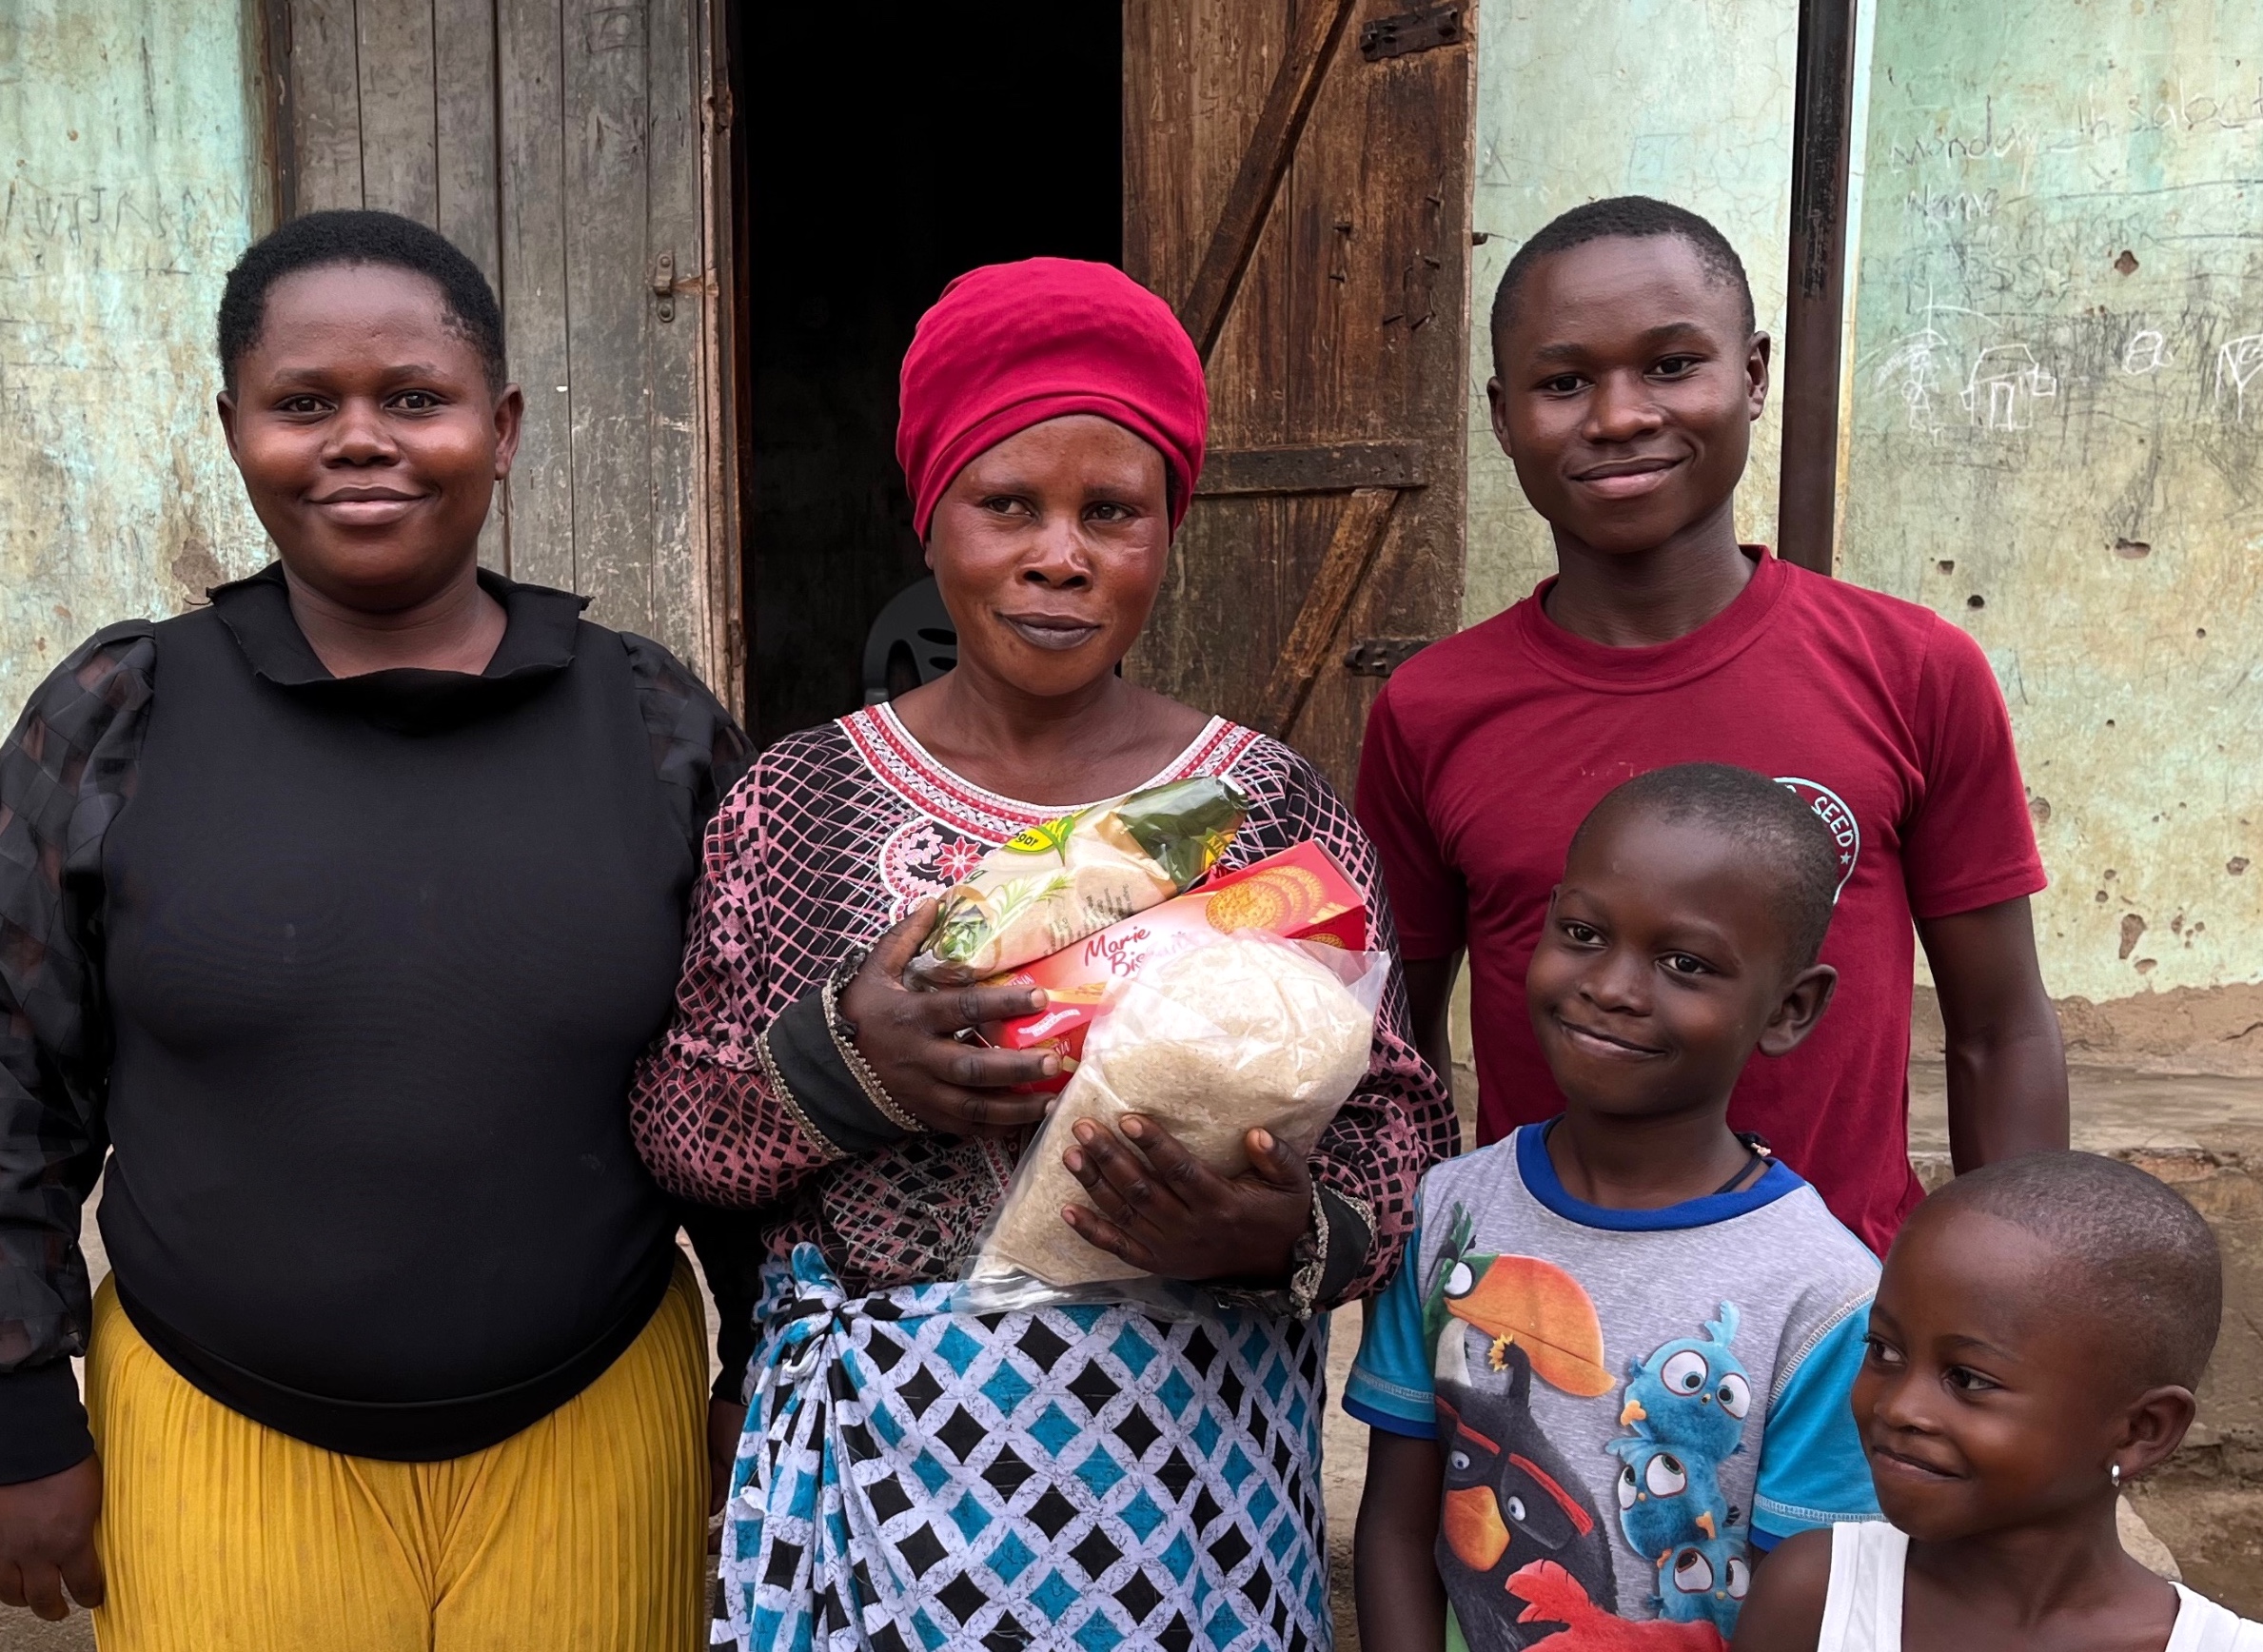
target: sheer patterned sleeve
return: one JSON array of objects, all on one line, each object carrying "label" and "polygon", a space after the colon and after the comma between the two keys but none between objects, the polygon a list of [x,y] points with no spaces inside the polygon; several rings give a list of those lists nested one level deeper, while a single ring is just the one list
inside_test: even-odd
[{"label": "sheer patterned sleeve", "polygon": [[[1417,1183],[1430,1165],[1457,1150],[1458,1126],[1449,1092],[1413,1046],[1403,974],[1395,967],[1379,1015],[1368,1074],[1315,1145],[1310,1163],[1324,1217],[1325,1249],[1316,1301],[1330,1306],[1376,1291],[1389,1282],[1415,1220]],[[1234,765],[1233,776],[1251,792],[1254,807],[1229,855],[1231,863],[1244,864],[1299,842],[1314,840],[1329,851],[1367,896],[1372,918],[1369,946],[1398,952],[1376,852],[1342,798],[1307,759],[1282,744],[1266,738]]]},{"label": "sheer patterned sleeve", "polygon": [[676,1196],[705,1204],[747,1208],[769,1204],[850,1150],[821,1131],[781,1078],[765,1034],[780,1012],[822,984],[774,981],[772,886],[777,875],[765,813],[778,804],[770,758],[764,757],[725,798],[707,830],[673,1024],[640,1068],[632,1096],[632,1122],[640,1150],[661,1186]]},{"label": "sheer patterned sleeve", "polygon": [[106,1143],[103,1121],[108,1047],[98,973],[104,834],[130,795],[153,680],[155,645],[148,622],[135,621],[96,634],[40,685],[0,750],[0,1485],[37,1479],[71,1466],[93,1449],[68,1357],[84,1353],[90,1318],[89,1277],[79,1240],[82,1208],[100,1172]]}]

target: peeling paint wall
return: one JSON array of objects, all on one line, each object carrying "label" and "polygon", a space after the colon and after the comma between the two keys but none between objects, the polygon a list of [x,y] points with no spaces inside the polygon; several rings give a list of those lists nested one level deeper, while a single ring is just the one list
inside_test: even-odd
[{"label": "peeling paint wall", "polygon": [[10,723],[34,684],[85,635],[120,618],[174,614],[213,583],[255,570],[267,560],[265,538],[227,459],[212,406],[219,384],[210,337],[223,276],[248,242],[261,210],[258,114],[246,8],[208,0],[7,0],[0,8],[0,722]]},{"label": "peeling paint wall", "polygon": [[[1495,286],[1516,246],[1558,213],[1592,199],[1637,192],[1668,199],[1712,219],[1739,249],[1752,282],[1759,325],[1781,340],[1784,303],[1797,34],[1795,0],[1613,0],[1609,5],[1564,5],[1552,0],[1485,0],[1479,10],[1474,231],[1484,238],[1472,253],[1469,466],[1464,624],[1475,623],[1517,600],[1554,567],[1546,527],[1526,504],[1490,429],[1484,388],[1492,369],[1487,318]],[[1748,541],[1773,541],[1781,427],[1773,406],[1755,431],[1752,462],[1738,501],[1739,534]]]},{"label": "peeling paint wall", "polygon": [[1878,0],[1855,326],[1856,346],[1841,571],[1845,578],[1935,606],[1979,639],[2007,692],[2052,888],[2037,904],[2045,976],[2055,994],[2101,999],[2263,978],[2263,8],[2246,0]]}]

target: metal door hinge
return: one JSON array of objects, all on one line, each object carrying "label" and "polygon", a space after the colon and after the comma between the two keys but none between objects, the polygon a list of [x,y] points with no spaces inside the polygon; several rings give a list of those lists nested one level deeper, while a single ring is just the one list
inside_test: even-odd
[{"label": "metal door hinge", "polygon": [[1344,666],[1351,675],[1386,678],[1421,650],[1438,639],[1429,638],[1403,638],[1388,637],[1364,639],[1355,642],[1344,657]]},{"label": "metal door hinge", "polygon": [[664,323],[673,321],[675,313],[675,292],[676,271],[675,256],[672,250],[664,250],[655,258],[650,285],[655,295],[658,319]]},{"label": "metal door hinge", "polygon": [[1427,6],[1412,11],[1374,20],[1362,27],[1359,46],[1364,59],[1372,62],[1458,44],[1465,38],[1464,8],[1460,3]]}]

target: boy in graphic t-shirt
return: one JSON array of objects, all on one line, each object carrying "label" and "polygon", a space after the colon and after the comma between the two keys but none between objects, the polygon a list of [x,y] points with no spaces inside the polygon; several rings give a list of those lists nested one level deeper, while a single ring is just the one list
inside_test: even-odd
[{"label": "boy in graphic t-shirt", "polygon": [[1734,1629],[1756,1552],[1804,1529],[1869,1516],[1877,1503],[1849,1403],[1879,1268],[1801,1178],[1726,1125],[1729,1096],[1754,1050],[1780,1062],[1818,1028],[1836,974],[1817,962],[1840,877],[1835,837],[1802,801],[1760,773],[1694,763],[1653,771],[1611,792],[1578,829],[1528,973],[1529,1017],[1565,1104],[1562,1116],[1430,1170],[1419,1190],[1416,1231],[1392,1284],[1373,1301],[1343,1404],[1372,1431],[1355,1557],[1360,1632],[1369,1652],[1505,1651],[1539,1643],[1566,1652],[1718,1652]]},{"label": "boy in graphic t-shirt", "polygon": [[1630,197],[1575,208],[1542,230],[1512,258],[1493,305],[1492,422],[1528,500],[1552,527],[1560,572],[1503,615],[1429,647],[1395,674],[1370,713],[1358,781],[1357,814],[1381,852],[1425,1054],[1445,1063],[1446,998],[1465,948],[1470,959],[1481,1142],[1553,1113],[1562,1105],[1523,1010],[1523,980],[1572,827],[1613,784],[1660,765],[1706,758],[1777,777],[1831,827],[1842,879],[1827,960],[1840,970],[1839,1010],[1793,1057],[1754,1066],[1738,1088],[1730,1122],[1761,1135],[1879,1252],[1920,1193],[1905,1155],[1914,916],[1947,1024],[1951,1144],[1958,1169],[2068,1142],[2063,1051],[2035,957],[2028,897],[2044,884],[2001,695],[1978,647],[1930,610],[1806,572],[1735,541],[1732,500],[1765,398],[1770,350],[1735,250],[1702,218],[1656,201]]}]

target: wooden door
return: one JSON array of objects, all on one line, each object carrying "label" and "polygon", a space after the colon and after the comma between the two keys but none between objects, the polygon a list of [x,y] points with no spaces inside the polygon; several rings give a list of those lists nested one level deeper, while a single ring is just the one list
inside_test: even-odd
[{"label": "wooden door", "polygon": [[742,702],[735,485],[725,385],[729,224],[713,0],[266,0],[279,208],[285,217],[336,206],[390,209],[438,227],[480,264],[502,300],[509,368],[527,400],[524,441],[483,540],[482,559],[514,578],[591,595],[594,620],[658,639],[684,659],[735,708]]},{"label": "wooden door", "polygon": [[1210,458],[1161,601],[1132,662],[1143,681],[1290,739],[1342,787],[1351,783],[1365,710],[1392,663],[1458,624],[1463,561],[1467,258],[1473,119],[1473,7],[1388,0],[1125,0],[1125,260],[1130,272],[1174,304],[1208,362],[1212,419]]}]

